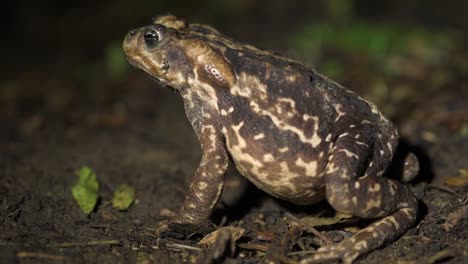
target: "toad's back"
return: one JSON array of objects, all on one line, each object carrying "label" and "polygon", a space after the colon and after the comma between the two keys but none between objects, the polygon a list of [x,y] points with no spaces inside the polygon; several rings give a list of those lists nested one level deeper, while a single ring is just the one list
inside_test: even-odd
[{"label": "toad's back", "polygon": [[224,54],[230,63],[236,65],[237,83],[227,91],[223,90],[218,91],[218,103],[221,114],[221,121],[228,149],[238,169],[260,188],[277,197],[302,204],[311,204],[324,197],[324,176],[329,158],[329,154],[337,138],[349,130],[354,131],[364,126],[367,132],[378,131],[381,127],[373,127],[373,124],[380,124],[380,112],[372,112],[372,106],[351,92],[339,86],[311,69],[289,62],[279,67],[274,64],[276,58],[270,58],[264,55],[260,58],[254,53],[236,51],[227,49]]}]

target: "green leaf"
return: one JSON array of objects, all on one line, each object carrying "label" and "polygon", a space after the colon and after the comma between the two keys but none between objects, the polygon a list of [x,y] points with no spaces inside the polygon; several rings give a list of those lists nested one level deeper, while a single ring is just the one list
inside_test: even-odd
[{"label": "green leaf", "polygon": [[73,196],[85,214],[89,215],[93,210],[96,205],[97,201],[99,197],[98,190],[99,192],[99,184],[97,180],[96,174],[90,168],[86,166],[82,166],[79,170],[74,173],[79,177],[78,181],[72,188],[72,192]]},{"label": "green leaf", "polygon": [[121,185],[120,185],[118,189],[114,192],[114,195],[112,201],[112,206],[117,209],[120,210],[127,210],[133,202],[134,200],[135,193],[134,189],[130,186],[125,184]]}]

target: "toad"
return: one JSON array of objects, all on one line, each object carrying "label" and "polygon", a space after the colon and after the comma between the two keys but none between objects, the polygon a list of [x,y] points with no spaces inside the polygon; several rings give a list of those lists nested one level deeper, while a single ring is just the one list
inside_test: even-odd
[{"label": "toad", "polygon": [[[186,114],[201,144],[202,158],[194,174],[183,204],[177,216],[170,221],[169,229],[198,231],[203,230],[209,222],[210,216],[222,193],[225,173],[230,158],[239,172],[260,189],[277,198],[303,205],[311,205],[325,199],[336,211],[367,219],[376,219],[373,223],[340,243],[319,248],[316,252],[301,263],[314,263],[337,258],[349,263],[361,255],[399,237],[414,224],[418,209],[418,201],[407,187],[398,182],[385,177],[386,170],[392,160],[399,138],[396,127],[372,103],[361,98],[352,91],[329,79],[312,67],[295,60],[262,50],[227,37],[208,25],[188,24],[172,15],[157,17],[152,24],[129,32],[123,42],[123,49],[130,63],[147,73],[163,85],[171,87],[182,96]],[[418,172],[417,159],[412,155],[407,157],[403,174],[414,175]]]}]

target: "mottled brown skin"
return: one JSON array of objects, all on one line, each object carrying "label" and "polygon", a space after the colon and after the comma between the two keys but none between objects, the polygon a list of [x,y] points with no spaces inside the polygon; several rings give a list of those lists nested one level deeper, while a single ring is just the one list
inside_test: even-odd
[{"label": "mottled brown skin", "polygon": [[[211,27],[197,24],[187,24],[172,15],[158,17],[152,25],[129,31],[122,45],[130,63],[143,70],[162,83],[175,89],[182,96],[187,116],[200,142],[203,154],[200,164],[194,175],[183,205],[177,217],[171,221],[170,228],[184,228],[195,231],[205,227],[223,189],[224,177],[230,156],[239,171],[259,188],[275,197],[299,204],[313,204],[325,198],[337,211],[363,218],[379,219],[352,237],[337,244],[320,248],[312,257],[304,259],[301,263],[313,263],[333,259],[341,259],[345,262],[351,262],[360,255],[398,237],[415,222],[418,203],[409,189],[398,182],[382,177],[392,159],[398,140],[398,133],[393,124],[380,113],[374,105],[319,73],[313,68],[294,60],[270,53],[225,37]],[[417,173],[417,161],[412,155],[404,168],[406,177],[410,177]]]}]

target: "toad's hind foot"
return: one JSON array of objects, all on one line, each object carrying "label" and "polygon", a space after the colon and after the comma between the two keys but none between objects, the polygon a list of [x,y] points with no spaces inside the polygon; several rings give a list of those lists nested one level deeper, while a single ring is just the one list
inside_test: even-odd
[{"label": "toad's hind foot", "polygon": [[320,263],[327,261],[341,259],[343,263],[351,263],[358,257],[382,245],[386,242],[394,239],[409,228],[414,223],[416,216],[416,212],[415,208],[403,208],[394,213],[375,222],[357,233],[352,237],[344,240],[337,244],[320,247],[314,255],[301,261],[301,264]]},{"label": "toad's hind foot", "polygon": [[198,223],[192,223],[179,221],[176,217],[170,221],[168,220],[164,220],[158,223],[156,227],[156,236],[164,236],[168,233],[174,233],[179,235],[183,237],[188,236],[192,234],[201,234],[203,235],[215,230],[215,225],[209,220]]},{"label": "toad's hind foot", "polygon": [[209,233],[215,230],[215,225],[210,221],[209,220],[199,223],[174,222],[169,222],[169,229],[176,232],[188,236],[186,235],[195,234],[200,234],[204,235]]}]

